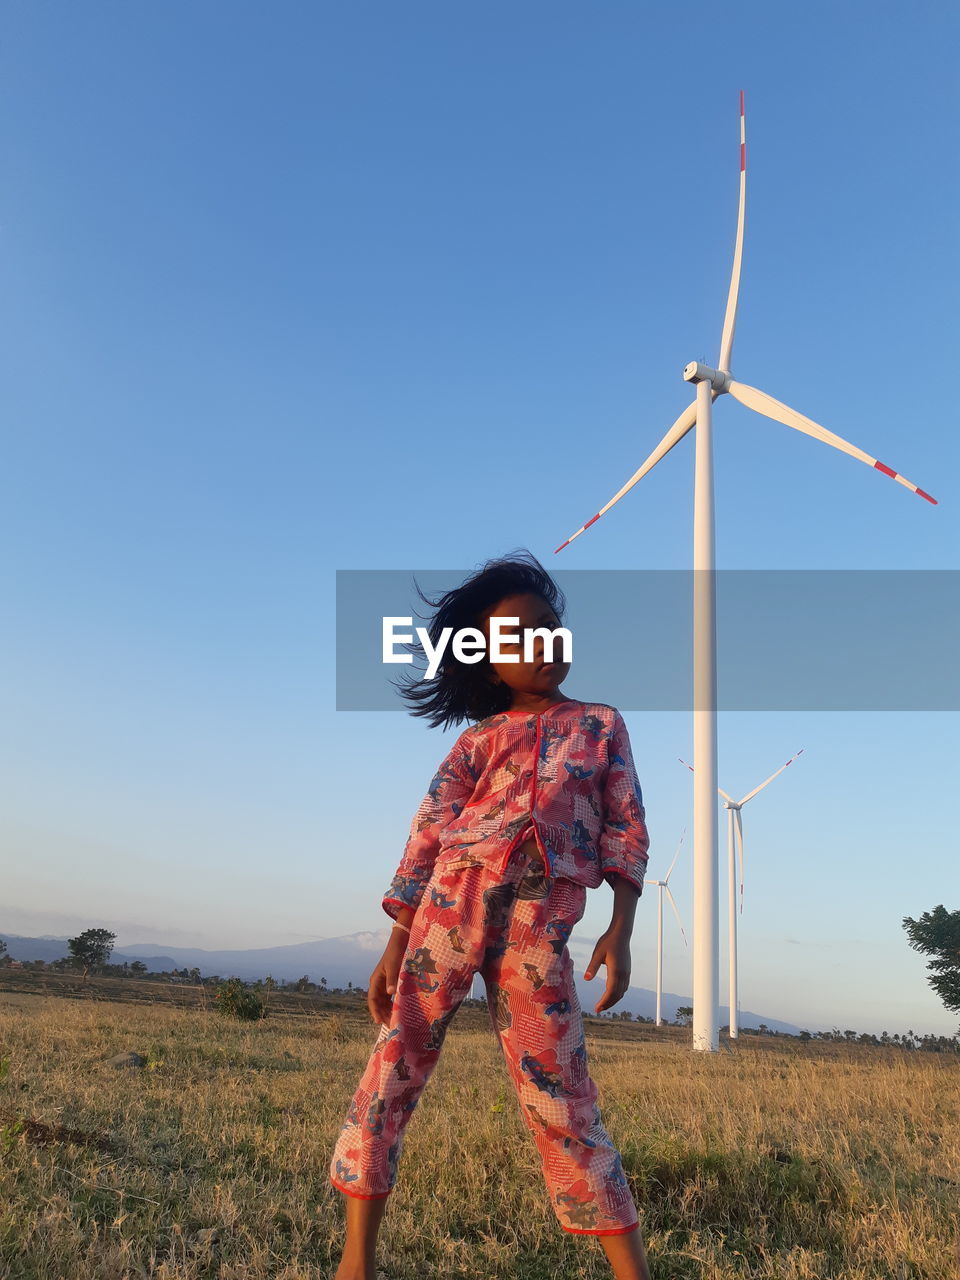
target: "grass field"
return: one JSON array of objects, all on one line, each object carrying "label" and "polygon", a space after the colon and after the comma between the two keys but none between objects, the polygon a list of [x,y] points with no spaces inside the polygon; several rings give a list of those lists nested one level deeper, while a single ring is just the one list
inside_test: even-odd
[{"label": "grass field", "polygon": [[[378,1031],[363,1009],[275,1008],[261,1024],[233,1024],[200,1007],[105,999],[95,986],[73,998],[0,990],[0,1277],[4,1280],[326,1280],[335,1270],[343,1233],[343,1198],[326,1179],[333,1143]],[[953,1055],[749,1038],[715,1055],[692,1055],[687,1034],[586,1020],[589,1065],[599,1088],[603,1121],[619,1147],[640,1213],[654,1279],[760,1277],[782,1280],[956,1280],[960,1273],[960,1061]],[[611,1275],[598,1240],[563,1233],[545,1197],[540,1166],[485,1013],[463,1009],[449,1032],[438,1066],[408,1127],[397,1184],[385,1214],[378,1265],[389,1280],[604,1277]],[[131,1049],[148,1057],[143,1069],[116,1069],[105,1060]]]}]

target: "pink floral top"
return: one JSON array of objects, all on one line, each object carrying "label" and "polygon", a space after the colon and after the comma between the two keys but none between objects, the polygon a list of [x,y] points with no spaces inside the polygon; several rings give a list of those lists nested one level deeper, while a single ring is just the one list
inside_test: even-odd
[{"label": "pink floral top", "polygon": [[642,794],[633,760],[627,728],[619,711],[606,704],[565,700],[540,713],[510,711],[497,714],[464,729],[441,764],[414,817],[399,866],[381,904],[393,919],[402,906],[417,908],[435,866],[451,868],[485,864],[502,870],[516,846],[533,835],[543,857],[546,880],[563,877],[592,888],[621,874],[642,892],[649,845]]}]

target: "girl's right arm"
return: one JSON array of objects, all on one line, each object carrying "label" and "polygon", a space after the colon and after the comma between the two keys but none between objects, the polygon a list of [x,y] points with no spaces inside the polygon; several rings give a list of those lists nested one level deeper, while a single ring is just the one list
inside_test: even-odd
[{"label": "girl's right arm", "polygon": [[[383,909],[400,925],[412,924],[434,866],[440,845],[440,832],[449,821],[459,815],[475,790],[476,778],[472,761],[468,728],[462,733],[440,766],[412,821],[409,835],[398,869],[382,901]],[[370,978],[367,1001],[374,1022],[385,1024],[390,1023],[392,1000],[397,988],[400,967],[406,950],[409,935],[407,929],[394,927],[382,957]]]},{"label": "girl's right arm", "polygon": [[461,734],[435,774],[427,793],[413,818],[408,838],[397,870],[381,904],[385,912],[396,920],[404,907],[410,908],[411,921],[419,905],[433,870],[440,847],[440,833],[449,822],[459,816],[476,788],[476,774],[472,759],[472,727]]},{"label": "girl's right arm", "polygon": [[[367,998],[368,1008],[375,1023],[389,1024],[392,1008],[392,999],[396,992],[399,974],[409,935],[406,929],[394,927],[382,956],[369,980]],[[399,907],[396,917],[397,923],[407,925],[412,923],[416,910],[408,907]]]},{"label": "girl's right arm", "polygon": [[403,929],[394,929],[391,936],[402,937],[407,933],[416,913],[413,908],[402,906],[397,911],[395,919],[398,924],[407,927]]}]

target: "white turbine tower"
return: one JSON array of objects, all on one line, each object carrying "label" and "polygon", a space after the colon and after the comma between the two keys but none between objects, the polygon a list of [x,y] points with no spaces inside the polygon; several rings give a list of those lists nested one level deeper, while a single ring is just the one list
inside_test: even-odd
[{"label": "white turbine tower", "polygon": [[658,887],[658,928],[657,961],[656,1013],[655,1026],[662,1025],[661,1011],[663,983],[662,977],[663,963],[663,900],[664,892],[668,896],[679,925],[686,946],[686,937],[676,904],[668,884],[670,876],[678,858],[683,841],[684,829],[673,861],[663,880],[645,879],[645,885]]},{"label": "white turbine tower", "polygon": [[[729,934],[729,1003],[730,1011],[729,1034],[731,1039],[738,1039],[738,976],[737,972],[738,952],[736,913],[735,866],[735,838],[739,845],[740,867],[740,909],[742,915],[744,870],[743,857],[743,830],[741,812],[743,805],[755,796],[804,752],[802,747],[798,752],[762,783],[737,802],[718,786],[717,791],[724,799],[728,815],[727,827],[728,837],[728,912]],[[681,758],[680,762],[693,772],[694,768]]]},{"label": "white turbine tower", "polygon": [[740,193],[733,268],[722,332],[718,369],[693,361],[684,368],[684,379],[696,384],[696,399],[688,405],[644,463],[604,507],[555,550],[559,552],[606,513],[622,497],[696,425],[694,503],[693,696],[693,739],[696,770],[694,781],[694,902],[693,1049],[717,1052],[719,1045],[717,897],[718,893],[717,839],[716,682],[715,559],[712,448],[712,401],[724,392],[765,416],[811,436],[870,465],[932,503],[937,501],[904,477],[854,445],[759,390],[731,378],[730,363],[737,312],[743,239],[745,200],[745,136],[743,92],[740,96]]}]

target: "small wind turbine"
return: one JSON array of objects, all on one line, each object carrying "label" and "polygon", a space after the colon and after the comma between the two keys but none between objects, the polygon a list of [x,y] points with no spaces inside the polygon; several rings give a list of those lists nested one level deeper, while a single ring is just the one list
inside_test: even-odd
[{"label": "small wind turbine", "polygon": [[662,1026],[661,1009],[663,984],[662,979],[663,957],[663,896],[665,892],[669,899],[682,933],[685,946],[687,945],[685,933],[676,904],[668,884],[669,879],[680,852],[685,832],[684,827],[673,862],[663,880],[645,879],[645,885],[658,887],[658,927],[657,960],[656,1015],[655,1025]]},{"label": "small wind turbine", "polygon": [[732,274],[722,332],[717,369],[691,361],[683,371],[684,380],[696,384],[696,398],[681,414],[643,464],[605,506],[555,550],[559,552],[594,523],[620,499],[696,425],[695,448],[694,517],[693,686],[694,708],[693,743],[697,772],[694,779],[694,865],[693,1050],[719,1050],[717,898],[718,894],[716,789],[716,624],[712,430],[712,401],[720,394],[729,393],[749,408],[808,435],[870,465],[932,503],[937,501],[903,476],[839,436],[759,390],[731,378],[730,367],[740,283],[745,207],[745,131],[743,91],[740,95],[740,180],[738,218]]},{"label": "small wind turbine", "polygon": [[[804,752],[802,747],[798,752],[762,783],[737,802],[718,786],[717,791],[724,798],[728,816],[728,888],[729,950],[729,1005],[730,1009],[729,1034],[731,1039],[738,1038],[738,979],[737,970],[738,948],[736,915],[735,866],[735,856],[734,852],[735,836],[739,845],[740,867],[740,910],[742,915],[744,870],[743,857],[743,831],[741,813],[742,806],[757,794]],[[680,762],[693,772],[694,768],[681,758]]]}]

